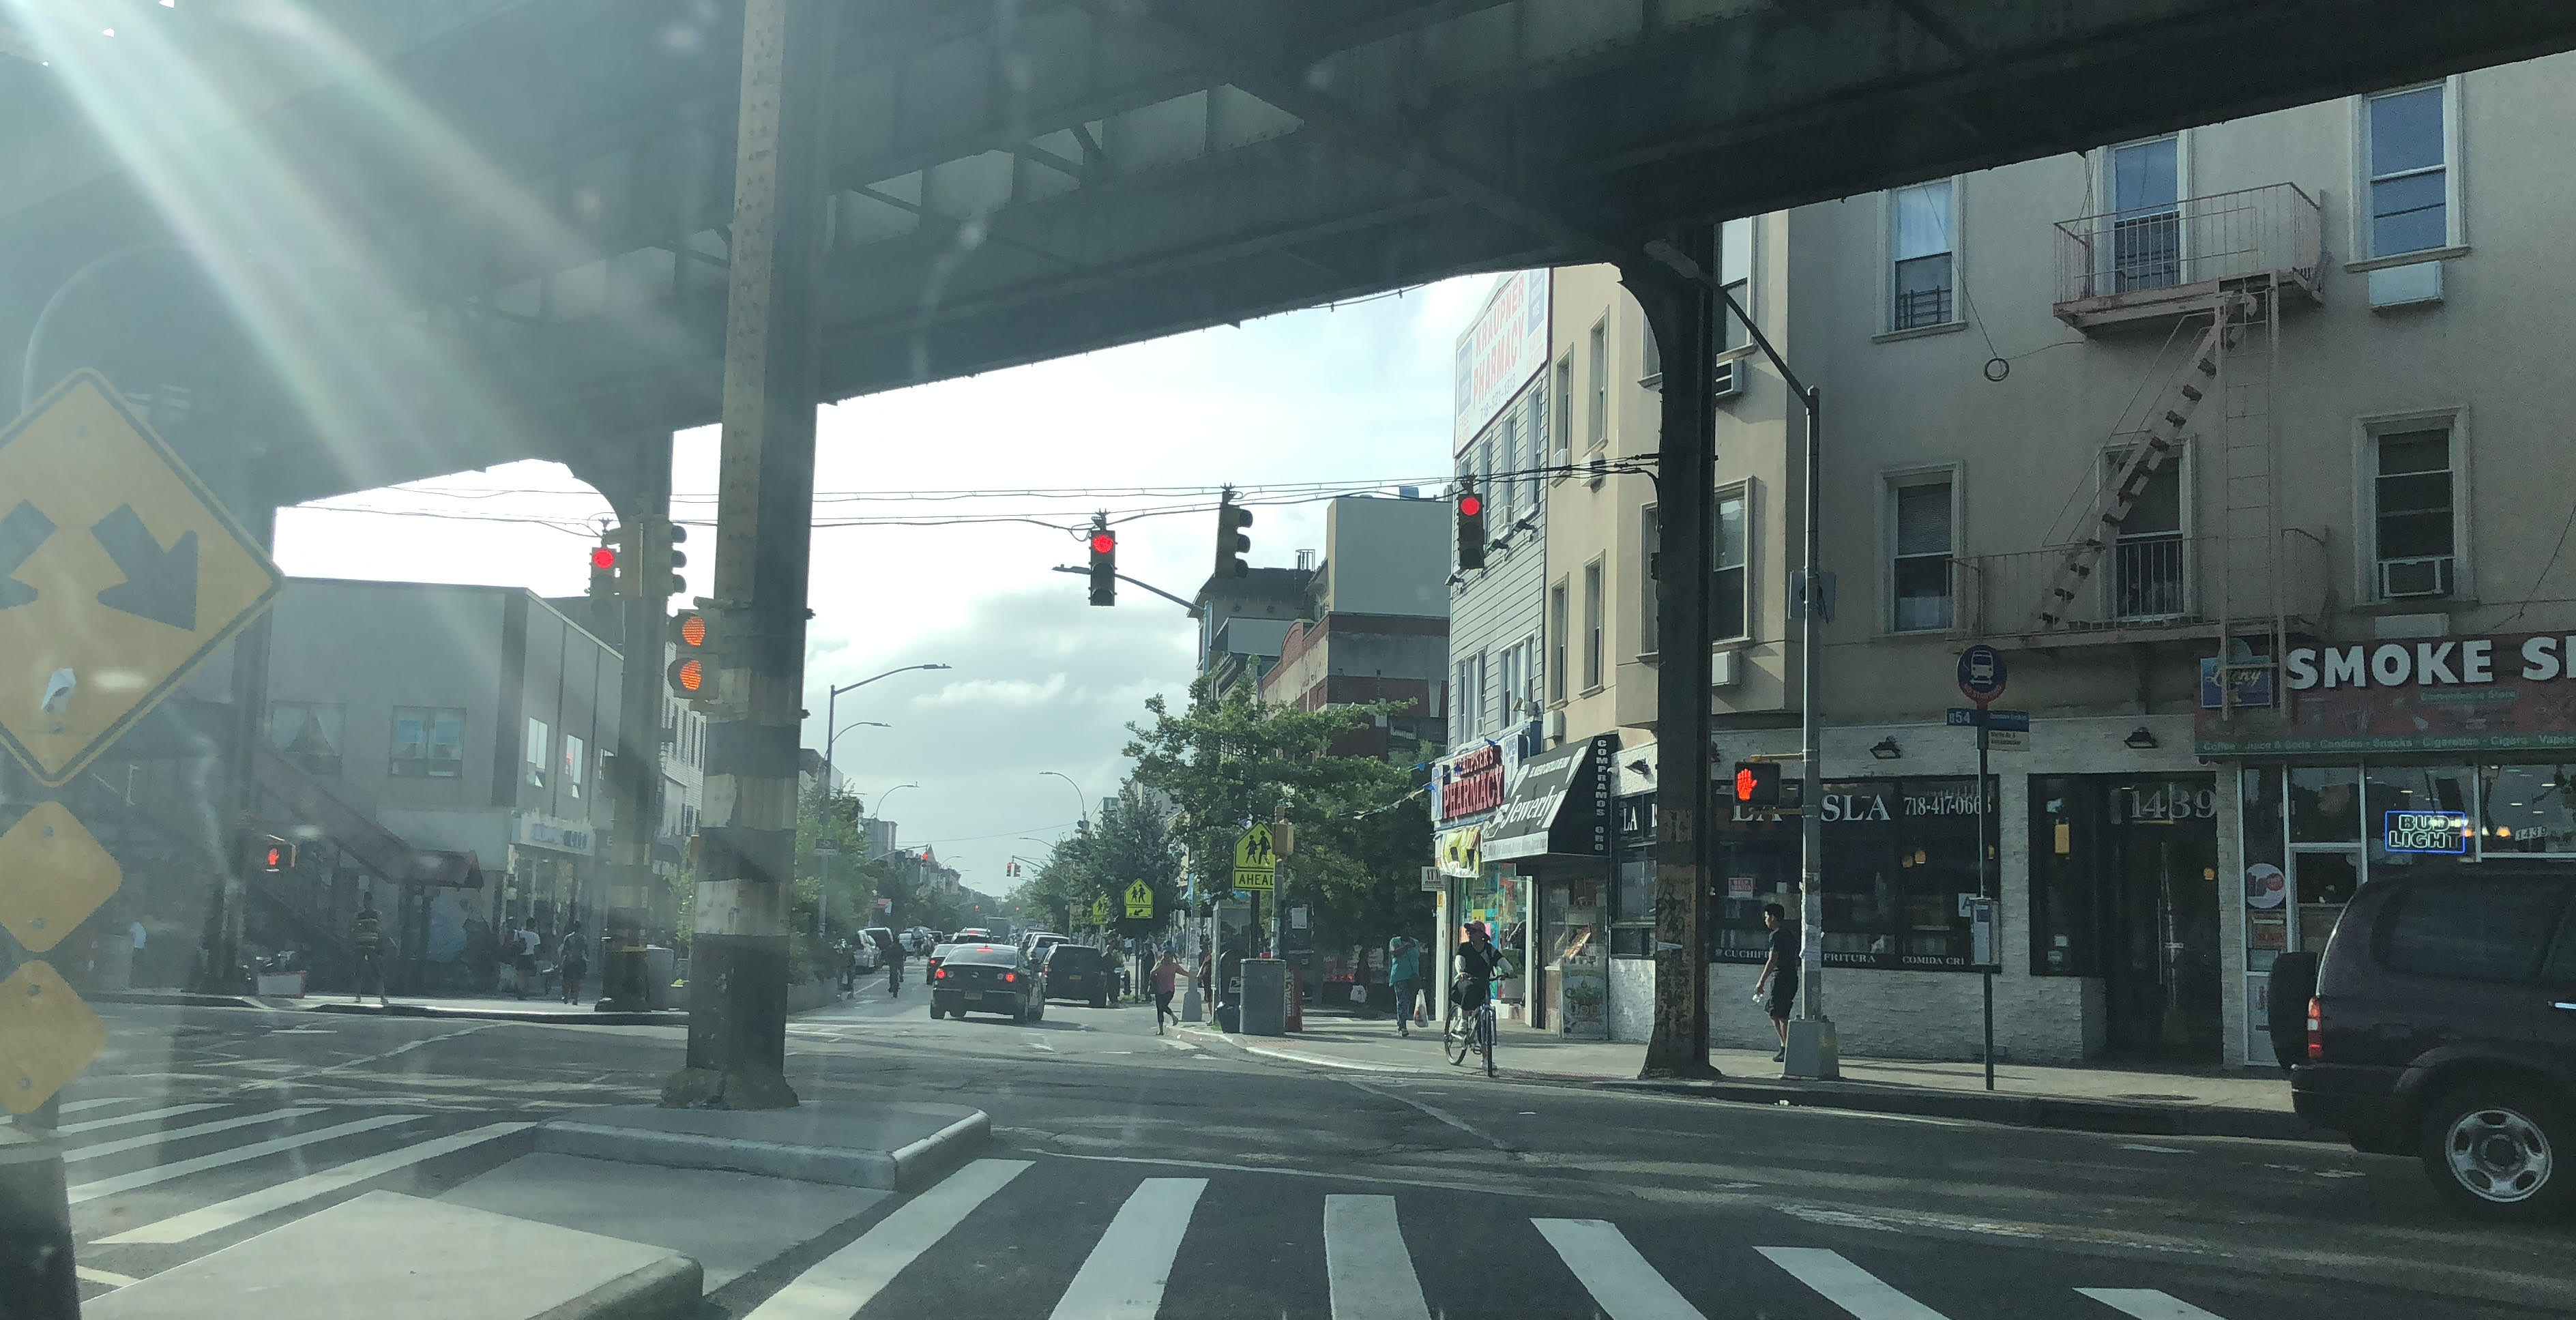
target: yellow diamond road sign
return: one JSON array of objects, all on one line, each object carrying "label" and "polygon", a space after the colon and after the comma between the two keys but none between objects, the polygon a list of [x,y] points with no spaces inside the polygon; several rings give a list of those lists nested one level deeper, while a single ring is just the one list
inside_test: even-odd
[{"label": "yellow diamond road sign", "polygon": [[0,434],[0,741],[50,787],[66,784],[261,610],[279,590],[280,577],[270,558],[99,374],[84,369],[65,380]]},{"label": "yellow diamond road sign", "polygon": [[1131,919],[1150,919],[1154,914],[1153,892],[1146,882],[1139,880],[1129,885],[1124,895],[1126,916]]},{"label": "yellow diamond road sign", "polygon": [[1096,897],[1091,910],[1092,919],[1095,923],[1106,922],[1109,916],[1110,906],[1109,899],[1105,894]]},{"label": "yellow diamond road sign", "polygon": [[0,1105],[16,1115],[33,1111],[76,1075],[105,1046],[106,1032],[98,1018],[85,1006],[60,974],[44,961],[29,960],[0,983]]},{"label": "yellow diamond road sign", "polygon": [[0,924],[31,953],[46,953],[111,896],[121,884],[121,867],[59,802],[38,803],[0,836]]},{"label": "yellow diamond road sign", "polygon": [[1256,823],[1239,838],[1235,852],[1233,888],[1240,890],[1273,890],[1277,859],[1270,827],[1265,823]]}]

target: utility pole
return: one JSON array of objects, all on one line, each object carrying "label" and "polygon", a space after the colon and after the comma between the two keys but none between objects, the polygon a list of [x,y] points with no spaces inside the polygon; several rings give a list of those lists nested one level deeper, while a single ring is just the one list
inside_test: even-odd
[{"label": "utility pole", "polygon": [[701,877],[696,892],[686,1066],[664,1083],[664,1106],[751,1109],[795,1107],[799,1100],[783,1076],[788,951],[787,908],[794,863],[820,343],[815,294],[824,220],[827,107],[837,5],[830,0],[746,0],[723,396],[714,613],[723,637],[716,676],[719,717],[708,729]]},{"label": "utility pole", "polygon": [[[232,995],[244,992],[235,974],[242,964],[249,872],[256,835],[251,826],[256,806],[255,767],[259,743],[264,736],[274,607],[264,609],[240,630],[233,643],[230,689],[232,725],[224,781],[224,825],[216,902],[208,915],[204,964],[197,970],[196,987],[202,993]],[[240,519],[263,553],[273,551],[276,508],[259,494],[266,484],[257,475],[245,474]]]},{"label": "utility pole", "polygon": [[[1716,1074],[1708,1060],[1709,1028],[1708,854],[1707,813],[1712,802],[1710,749],[1711,671],[1709,600],[1711,521],[1714,511],[1714,355],[1717,349],[1718,295],[1707,281],[1676,272],[1667,262],[1636,259],[1621,265],[1622,282],[1644,307],[1664,363],[1658,467],[1658,792],[1656,810],[1655,1016],[1641,1076],[1702,1077]],[[1701,224],[1681,235],[1678,253],[1703,271],[1715,265],[1716,228]]]},{"label": "utility pole", "polygon": [[599,1010],[642,1011],[652,1007],[645,960],[645,928],[652,884],[651,851],[663,813],[663,777],[660,764],[663,713],[668,702],[663,661],[669,597],[664,590],[673,575],[670,508],[673,441],[668,432],[654,430],[639,438],[629,459],[618,466],[624,498],[614,510],[621,524],[634,530],[625,543],[636,562],[620,575],[629,590],[612,598],[622,658],[611,818],[609,884]]}]

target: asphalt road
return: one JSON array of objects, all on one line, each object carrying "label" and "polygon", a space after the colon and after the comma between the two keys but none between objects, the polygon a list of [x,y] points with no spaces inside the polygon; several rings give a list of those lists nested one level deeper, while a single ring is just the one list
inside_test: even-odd
[{"label": "asphalt road", "polygon": [[[1102,1288],[1156,1287],[1163,1315],[1732,1316],[1931,1320],[2044,1316],[2376,1320],[2576,1314],[2576,1226],[2501,1231],[2455,1219],[2409,1163],[2311,1143],[2108,1136],[1814,1109],[1766,1108],[1511,1079],[1508,1035],[1500,1081],[1446,1068],[1418,1074],[1336,1072],[1250,1056],[1204,1030],[1154,1034],[1150,1008],[1053,1005],[1042,1022],[930,1021],[919,986],[888,1004],[880,982],[860,1000],[791,1020],[789,1077],[807,1103],[856,1104],[895,1098],[974,1104],[993,1116],[995,1164],[974,1176],[1003,1179],[860,1314],[1083,1313]],[[65,1096],[95,1129],[74,1136],[75,1229],[93,1292],[155,1272],[373,1187],[432,1196],[527,1149],[520,1124],[595,1105],[648,1101],[684,1052],[680,1030],[119,1006],[107,1010],[113,1047]],[[711,1295],[708,1315],[744,1316],[887,1217],[931,1212],[899,1201],[843,1225]],[[280,1182],[385,1170],[281,1204]]]}]

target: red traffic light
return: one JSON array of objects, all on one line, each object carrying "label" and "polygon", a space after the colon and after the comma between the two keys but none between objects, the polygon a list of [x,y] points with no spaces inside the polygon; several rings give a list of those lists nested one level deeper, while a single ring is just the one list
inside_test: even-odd
[{"label": "red traffic light", "polygon": [[703,691],[706,680],[705,660],[700,657],[693,656],[680,659],[671,666],[668,675],[670,685],[681,694],[695,695]]},{"label": "red traffic light", "polygon": [[1457,503],[1457,511],[1461,516],[1472,517],[1479,516],[1483,508],[1483,501],[1479,495],[1469,493],[1460,496]]},{"label": "red traffic light", "polygon": [[617,566],[617,550],[614,546],[603,545],[593,548],[590,557],[591,568],[600,571],[613,571]]},{"label": "red traffic light", "polygon": [[1101,532],[1092,534],[1090,541],[1091,553],[1105,555],[1114,552],[1116,544],[1114,533]]},{"label": "red traffic light", "polygon": [[707,621],[702,614],[688,613],[680,616],[677,626],[678,639],[682,644],[692,648],[704,647],[708,630]]}]

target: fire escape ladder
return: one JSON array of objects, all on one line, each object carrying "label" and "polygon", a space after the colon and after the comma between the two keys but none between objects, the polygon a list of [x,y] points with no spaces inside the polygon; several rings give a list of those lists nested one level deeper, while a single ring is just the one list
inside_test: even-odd
[{"label": "fire escape ladder", "polygon": [[2036,613],[2040,629],[2047,630],[2065,627],[2080,592],[2085,588],[2119,528],[2158,470],[2173,457],[2194,414],[2218,381],[2223,338],[2228,333],[2236,299],[2228,299],[2212,317],[2212,324],[2195,344],[2156,405],[2145,434],[2120,455],[2117,478],[2106,485],[2082,538],[2065,547]]}]

